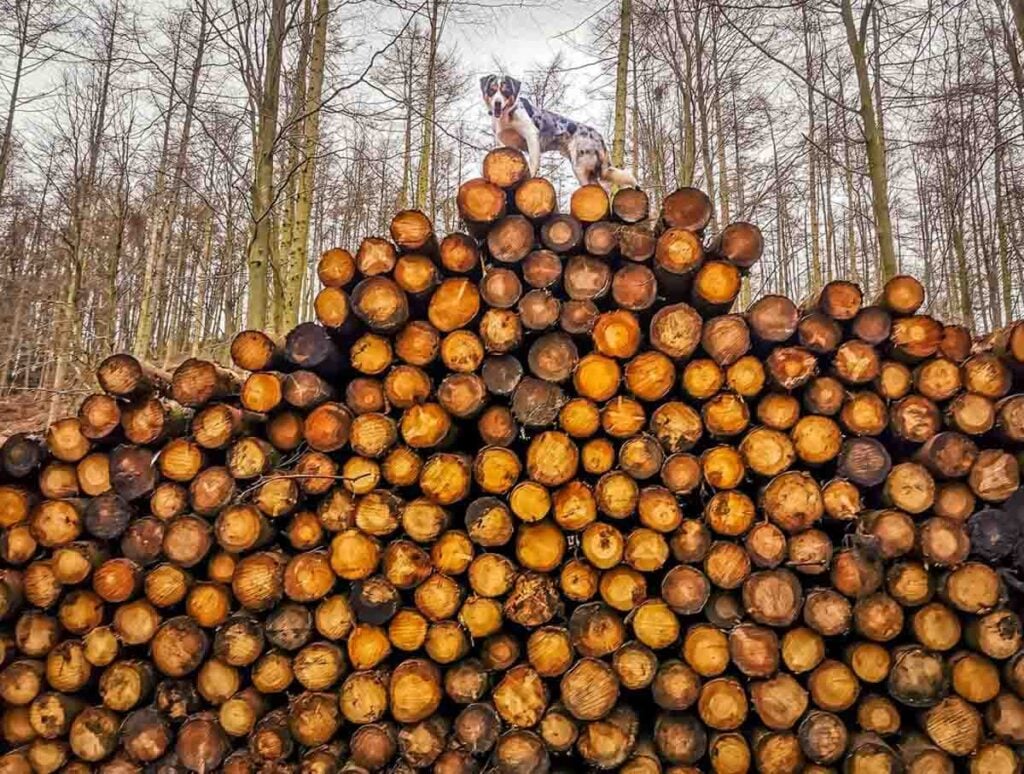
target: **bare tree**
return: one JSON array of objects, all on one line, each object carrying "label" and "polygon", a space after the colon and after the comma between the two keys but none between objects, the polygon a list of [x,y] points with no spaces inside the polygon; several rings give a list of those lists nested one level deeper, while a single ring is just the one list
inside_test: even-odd
[{"label": "bare tree", "polygon": [[839,0],[849,50],[854,63],[859,97],[861,125],[867,150],[867,157],[872,193],[872,204],[883,280],[896,275],[897,267],[890,212],[889,187],[886,147],[881,114],[876,113],[867,61],[868,55],[867,44],[868,26],[872,21],[873,0],[864,0],[858,23],[854,18],[852,0]]},{"label": "bare tree", "polygon": [[431,179],[431,164],[434,145],[436,108],[438,48],[447,16],[448,6],[445,0],[426,0],[427,32],[427,55],[424,110],[415,200],[416,208],[427,210],[429,190]]},{"label": "bare tree", "polygon": [[320,113],[324,78],[329,11],[328,0],[316,0],[313,18],[308,22],[306,34],[311,37],[308,68],[299,74],[304,81],[302,93],[299,140],[301,144],[298,166],[294,173],[295,187],[293,199],[288,205],[293,208],[291,233],[286,247],[287,256],[283,270],[283,311],[280,324],[282,329],[290,329],[298,321],[303,279],[306,275],[306,261],[309,243],[310,224],[320,133]]},{"label": "bare tree", "polygon": [[[186,93],[182,99],[177,81],[182,37],[188,25],[188,16],[182,14],[172,56],[172,67],[168,85],[168,102],[164,123],[161,155],[153,201],[153,216],[148,236],[139,315],[133,350],[144,357],[150,348],[153,329],[153,300],[160,295],[163,279],[163,270],[170,244],[172,229],[178,212],[196,109],[198,91],[204,63],[208,35],[207,0],[198,0],[198,30],[195,34],[194,50]],[[173,158],[169,152],[171,141],[170,134],[172,118],[178,101],[182,102],[183,122]]]},{"label": "bare tree", "polygon": [[53,394],[50,405],[50,421],[56,418],[71,359],[75,356],[81,333],[79,306],[83,280],[88,268],[87,239],[90,213],[95,204],[94,195],[98,180],[98,171],[103,144],[107,133],[114,76],[124,62],[119,58],[118,43],[125,22],[122,0],[112,0],[111,5],[95,7],[95,29],[98,36],[96,56],[88,72],[83,78],[69,77],[64,83],[64,104],[67,134],[63,137],[71,163],[70,179],[63,193],[68,214],[62,237],[68,276],[58,315],[55,365],[52,378]]},{"label": "bare tree", "polygon": [[9,81],[6,85],[8,93],[6,114],[0,139],[0,201],[2,201],[10,164],[16,115],[22,105],[31,102],[40,95],[24,93],[24,83],[51,61],[57,49],[50,45],[56,34],[69,24],[72,11],[60,0],[5,0],[0,5],[0,49],[10,55],[13,60]]},{"label": "bare tree", "polygon": [[[97,358],[121,346],[168,366],[186,355],[225,357],[232,334],[248,324],[283,329],[312,316],[318,252],[337,245],[356,250],[361,234],[386,232],[390,217],[399,207],[422,206],[440,231],[460,228],[454,200],[460,181],[475,174],[490,131],[475,88],[479,55],[466,49],[464,33],[483,19],[500,24],[512,11],[499,0],[332,3],[328,0],[189,0],[155,13],[137,0],[94,0],[82,7],[59,0],[0,0],[0,82],[4,87],[0,137],[0,280],[8,303],[0,306],[0,396],[41,414],[66,407]],[[575,116],[573,98],[586,88],[589,118],[601,122],[612,147],[621,128],[622,152],[655,202],[678,185],[699,185],[713,196],[717,229],[733,218],[759,222],[769,249],[745,282],[742,299],[775,290],[801,295],[838,276],[860,281],[873,295],[881,277],[904,270],[926,278],[930,308],[983,331],[1024,313],[1024,57],[1019,0],[974,0],[954,5],[838,0],[759,6],[716,0],[621,0],[602,7],[555,41],[577,49],[571,65],[558,51],[517,67],[535,104]],[[564,200],[575,184],[562,159],[548,153],[542,167]]]},{"label": "bare tree", "polygon": [[614,166],[620,167],[624,165],[626,122],[627,87],[629,64],[629,53],[632,19],[632,0],[621,0],[619,12],[619,33],[615,81],[614,122],[612,138],[611,161]]}]

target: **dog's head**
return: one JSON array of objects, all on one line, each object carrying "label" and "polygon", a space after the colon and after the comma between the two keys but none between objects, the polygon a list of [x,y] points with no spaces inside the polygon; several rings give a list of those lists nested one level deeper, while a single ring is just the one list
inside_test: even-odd
[{"label": "dog's head", "polygon": [[480,78],[481,90],[484,102],[492,115],[497,118],[512,108],[518,99],[521,87],[521,82],[515,78],[492,74]]}]

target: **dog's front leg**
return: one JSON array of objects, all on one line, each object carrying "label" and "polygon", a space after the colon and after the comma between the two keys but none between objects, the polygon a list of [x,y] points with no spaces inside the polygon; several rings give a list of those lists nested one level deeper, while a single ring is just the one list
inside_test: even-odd
[{"label": "dog's front leg", "polygon": [[534,177],[538,176],[540,161],[540,140],[538,132],[527,132],[526,138],[529,160],[529,165],[531,176]]}]

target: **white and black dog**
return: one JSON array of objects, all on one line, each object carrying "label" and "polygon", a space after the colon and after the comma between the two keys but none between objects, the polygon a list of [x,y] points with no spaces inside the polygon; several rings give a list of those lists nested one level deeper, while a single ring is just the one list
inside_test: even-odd
[{"label": "white and black dog", "polygon": [[492,117],[496,143],[527,151],[531,175],[538,173],[541,152],[557,151],[570,160],[574,173],[581,184],[599,183],[603,185],[612,184],[622,187],[635,187],[638,183],[628,171],[611,166],[604,141],[600,133],[591,127],[547,110],[538,108],[520,94],[521,82],[513,77],[493,75],[483,76],[480,81],[483,98]]}]

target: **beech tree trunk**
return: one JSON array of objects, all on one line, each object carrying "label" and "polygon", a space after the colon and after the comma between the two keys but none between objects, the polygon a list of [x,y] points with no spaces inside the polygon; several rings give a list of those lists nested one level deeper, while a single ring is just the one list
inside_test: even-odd
[{"label": "beech tree trunk", "polygon": [[283,40],[285,33],[285,0],[272,0],[270,8],[269,33],[267,38],[262,86],[255,99],[256,123],[257,128],[254,143],[254,174],[250,190],[251,204],[251,227],[247,250],[248,286],[246,320],[250,327],[263,328],[267,325],[269,267],[272,263],[275,246],[275,225],[274,214],[275,194],[274,163],[277,138]]},{"label": "beech tree trunk", "polygon": [[99,65],[94,108],[87,117],[79,116],[88,120],[86,145],[80,167],[75,171],[74,186],[69,203],[69,219],[63,236],[68,266],[66,287],[58,313],[56,357],[52,378],[52,394],[49,410],[49,421],[54,420],[60,407],[68,370],[80,338],[80,295],[83,274],[87,271],[86,262],[88,257],[85,231],[89,221],[88,214],[94,203],[91,197],[96,180],[102,140],[104,135],[110,92],[115,50],[122,10],[119,0],[115,0],[105,21],[104,59]]},{"label": "beech tree trunk", "polygon": [[619,31],[616,66],[614,110],[611,158],[612,165],[620,168],[624,167],[625,148],[628,74],[630,57],[630,43],[632,23],[632,0],[621,0],[619,12]]},{"label": "beech tree trunk", "polygon": [[158,168],[154,200],[155,217],[151,220],[151,230],[148,234],[138,320],[132,351],[143,358],[148,354],[153,333],[153,300],[159,297],[164,286],[164,269],[171,239],[171,233],[178,211],[188,153],[208,35],[207,0],[199,0],[199,28],[196,39],[196,49],[192,64],[188,89],[184,102],[184,117],[172,168],[170,190],[167,189],[167,164],[169,160],[169,133],[174,103],[178,98],[177,73],[180,45],[175,47],[174,66],[170,75],[170,95],[165,124],[160,167]]},{"label": "beech tree trunk", "polygon": [[888,174],[885,142],[880,123],[880,116],[876,114],[867,63],[866,42],[868,30],[867,26],[871,20],[872,0],[866,0],[858,24],[853,17],[852,0],[841,0],[841,8],[848,48],[853,59],[857,79],[862,133],[865,139],[872,194],[872,208],[875,224],[881,271],[883,282],[897,274],[897,264],[890,213]]},{"label": "beech tree trunk", "polygon": [[427,210],[431,179],[434,143],[436,102],[437,64],[437,53],[444,18],[441,7],[446,0],[428,0],[428,49],[425,94],[425,104],[422,117],[421,143],[417,179],[415,204],[418,209]]}]

